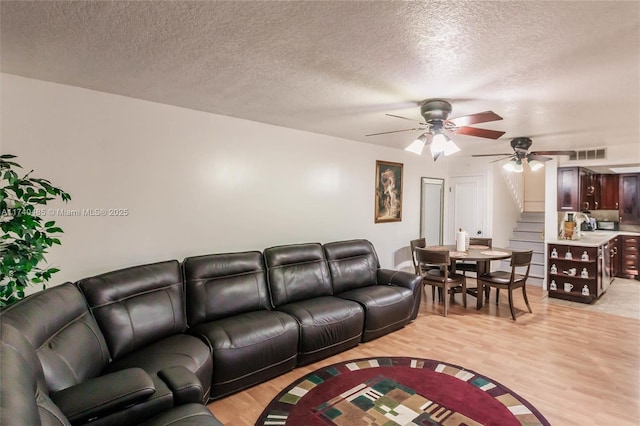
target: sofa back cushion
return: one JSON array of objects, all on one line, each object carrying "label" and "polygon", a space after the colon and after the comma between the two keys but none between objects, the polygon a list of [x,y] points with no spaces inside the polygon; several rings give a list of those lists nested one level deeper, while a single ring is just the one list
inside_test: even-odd
[{"label": "sofa back cushion", "polygon": [[187,319],[189,326],[247,312],[270,309],[270,302],[266,282],[266,275],[262,253],[258,251],[223,254],[216,254],[186,258],[183,263],[186,291]]},{"label": "sofa back cushion", "polygon": [[332,280],[334,293],[337,294],[353,289],[377,284],[377,271],[380,267],[378,258],[372,244],[366,240],[350,240],[324,244],[324,248]]},{"label": "sofa back cushion", "polygon": [[2,342],[0,346],[0,397],[0,425],[9,425],[71,426],[59,408],[51,401],[45,388],[38,382],[34,368],[40,368],[28,361],[14,347]]},{"label": "sofa back cushion", "polygon": [[309,243],[272,247],[264,250],[264,254],[268,273],[268,284],[274,306],[279,306],[297,301],[316,297],[333,295],[328,267],[322,246],[317,243]]},{"label": "sofa back cushion", "polygon": [[174,260],[152,264],[137,266],[107,273],[79,281],[78,285],[84,294],[95,317],[104,335],[113,359],[117,359],[133,351],[163,338],[186,331],[186,321],[182,275],[179,263]]},{"label": "sofa back cushion", "polygon": [[28,342],[35,351],[40,362],[47,386],[52,391],[58,391],[100,375],[109,362],[109,353],[102,333],[89,311],[80,291],[72,283],[66,283],[34,294],[11,306],[2,312],[0,318],[3,332],[2,340],[21,350],[24,356],[28,356],[26,347],[6,328],[10,326],[15,328]]}]

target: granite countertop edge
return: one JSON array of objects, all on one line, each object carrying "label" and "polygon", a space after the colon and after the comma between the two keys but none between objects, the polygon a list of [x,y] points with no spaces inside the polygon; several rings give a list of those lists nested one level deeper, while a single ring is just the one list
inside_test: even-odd
[{"label": "granite countertop edge", "polygon": [[579,240],[568,240],[556,238],[545,239],[545,244],[556,244],[589,247],[598,247],[616,237],[625,235],[634,236],[640,236],[640,233],[636,232],[622,231],[586,231]]}]

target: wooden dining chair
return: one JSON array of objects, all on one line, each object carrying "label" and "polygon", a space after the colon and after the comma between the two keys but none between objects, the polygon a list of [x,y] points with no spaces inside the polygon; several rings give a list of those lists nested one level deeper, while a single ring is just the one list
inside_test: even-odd
[{"label": "wooden dining chair", "polygon": [[509,306],[514,322],[516,319],[513,301],[513,290],[522,287],[523,297],[529,312],[532,313],[528,300],[526,290],[526,284],[529,274],[533,250],[526,251],[513,251],[510,263],[511,271],[497,271],[487,273],[478,278],[478,283],[487,286],[496,288],[496,304],[499,304],[499,295],[500,289],[508,290]]},{"label": "wooden dining chair", "polygon": [[[461,270],[463,275],[466,275],[466,272],[473,272],[477,274],[477,262],[460,261],[456,261],[456,270]],[[488,238],[472,237],[469,242],[470,246],[472,245],[485,246],[489,249],[493,248],[492,247],[492,238]]]},{"label": "wooden dining chair", "polygon": [[415,239],[410,241],[410,245],[412,256],[412,260],[415,271],[416,274],[421,275],[421,272],[418,267],[418,263],[416,257],[416,249],[419,248],[425,248],[426,246],[426,239],[424,238],[418,238],[420,239]]},{"label": "wooden dining chair", "polygon": [[[450,258],[449,251],[445,249],[438,249],[416,248],[416,260],[423,279],[423,286],[428,285],[432,285],[432,300],[435,301],[435,287],[442,289],[444,304],[444,316],[446,317],[448,313],[449,303],[449,295],[453,298],[457,288],[462,293],[463,301],[463,305],[466,309],[467,304],[466,299],[466,276],[455,273],[451,274],[448,267],[450,263]],[[432,269],[432,267],[437,267],[437,269]]]},{"label": "wooden dining chair", "polygon": [[[410,241],[411,252],[412,254],[412,259],[416,275],[421,275],[429,269],[433,269],[438,267],[428,267],[424,266],[425,270],[420,270],[416,257],[416,248],[426,248],[426,238],[420,238],[416,239]],[[423,294],[426,301],[427,295],[426,290],[423,284]],[[435,287],[432,287],[432,297],[435,301]]]}]

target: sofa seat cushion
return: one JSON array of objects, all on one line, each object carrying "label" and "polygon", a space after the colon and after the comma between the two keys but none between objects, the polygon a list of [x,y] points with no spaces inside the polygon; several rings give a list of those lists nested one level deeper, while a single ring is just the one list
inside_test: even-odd
[{"label": "sofa seat cushion", "polygon": [[204,398],[203,402],[207,402],[210,389],[212,372],[212,360],[210,348],[199,337],[183,334],[176,334],[144,347],[125,356],[111,363],[106,370],[108,372],[137,367],[141,368],[151,375],[156,387],[156,393],[169,389],[165,384],[158,387],[158,373],[162,370],[173,367],[181,366],[194,373],[202,385]]},{"label": "sofa seat cushion", "polygon": [[261,382],[293,369],[296,365],[299,333],[297,322],[293,317],[282,312],[261,310],[242,314],[197,325],[191,330],[207,339],[213,347],[214,367],[211,398],[218,398]]},{"label": "sofa seat cushion", "polygon": [[296,302],[280,306],[276,309],[294,316],[300,327],[300,338],[298,360],[298,365],[304,365],[340,352],[357,345],[361,339],[364,323],[364,312],[361,306],[356,302],[331,296],[324,296]]},{"label": "sofa seat cushion", "polygon": [[414,300],[413,293],[410,289],[403,287],[384,285],[375,285],[373,286],[361,287],[338,294],[337,297],[357,302],[365,309],[365,323],[362,341],[368,341],[400,328],[410,322]]}]

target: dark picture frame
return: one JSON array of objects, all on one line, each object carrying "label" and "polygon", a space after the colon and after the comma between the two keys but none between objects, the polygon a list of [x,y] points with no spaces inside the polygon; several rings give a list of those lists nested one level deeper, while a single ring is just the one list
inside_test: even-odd
[{"label": "dark picture frame", "polygon": [[403,164],[399,163],[377,160],[376,165],[375,196],[375,202],[374,223],[398,222],[402,220],[403,177]]}]

